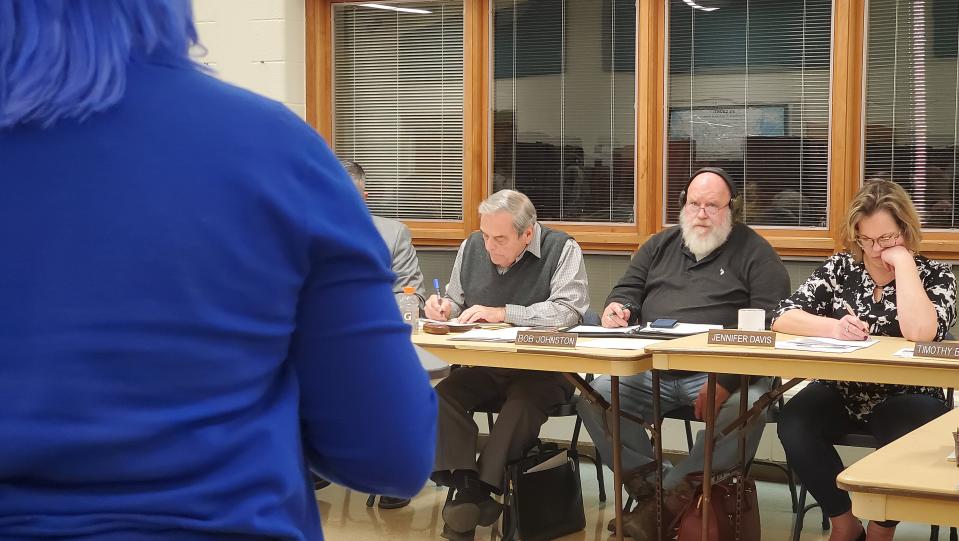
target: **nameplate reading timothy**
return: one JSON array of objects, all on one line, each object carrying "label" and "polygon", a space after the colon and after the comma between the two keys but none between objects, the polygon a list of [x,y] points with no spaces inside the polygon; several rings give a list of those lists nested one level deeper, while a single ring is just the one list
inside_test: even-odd
[{"label": "nameplate reading timothy", "polygon": [[914,357],[938,358],[949,359],[959,359],[959,342],[916,342],[913,353]]},{"label": "nameplate reading timothy", "polygon": [[707,344],[728,345],[737,345],[767,347],[775,347],[776,333],[767,331],[747,331],[731,329],[727,330],[718,330],[708,331]]},{"label": "nameplate reading timothy", "polygon": [[553,332],[531,331],[518,331],[515,343],[517,345],[529,345],[553,347],[575,347],[578,335],[575,333]]}]

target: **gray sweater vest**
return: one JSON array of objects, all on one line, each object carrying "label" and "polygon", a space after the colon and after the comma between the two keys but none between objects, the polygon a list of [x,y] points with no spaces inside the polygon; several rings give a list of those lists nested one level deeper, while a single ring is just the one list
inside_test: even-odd
[{"label": "gray sweater vest", "polygon": [[500,307],[509,304],[524,306],[546,301],[551,293],[550,282],[557,268],[560,256],[569,237],[566,233],[553,230],[541,225],[541,245],[539,258],[527,252],[501,276],[497,270],[485,248],[481,231],[472,233],[465,244],[460,275],[460,279],[465,295],[465,306],[479,305],[495,307]]}]

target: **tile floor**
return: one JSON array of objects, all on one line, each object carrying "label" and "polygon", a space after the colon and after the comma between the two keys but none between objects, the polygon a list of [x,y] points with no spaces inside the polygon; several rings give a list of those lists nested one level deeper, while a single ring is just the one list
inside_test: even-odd
[{"label": "tile floor", "polygon": [[[367,495],[332,485],[316,493],[322,517],[325,538],[330,541],[405,540],[437,540],[443,525],[441,511],[447,491],[429,483],[406,508],[391,510],[365,507]],[[758,482],[764,541],[789,540],[793,519],[787,485],[773,482]],[[584,473],[582,483],[587,522],[586,530],[561,538],[565,541],[607,541],[612,539],[605,529],[606,522],[613,517],[612,497],[603,505],[598,500],[598,486],[589,463],[584,461]],[[820,529],[821,514],[815,509],[809,513],[801,537],[802,541],[826,540],[829,534]],[[902,523],[897,531],[896,541],[917,541],[929,539],[929,527],[925,525]],[[497,541],[500,537],[497,530],[493,528],[478,528],[476,541]],[[948,540],[948,529],[943,528],[939,539]],[[606,470],[606,487],[612,484],[611,473]]]}]

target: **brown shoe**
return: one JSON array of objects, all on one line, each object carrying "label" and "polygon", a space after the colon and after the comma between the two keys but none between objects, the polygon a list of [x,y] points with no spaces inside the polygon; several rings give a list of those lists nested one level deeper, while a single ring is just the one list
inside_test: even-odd
[{"label": "brown shoe", "polygon": [[[656,516],[655,487],[653,483],[646,481],[652,492],[645,498],[639,501],[633,510],[624,514],[623,522],[624,526],[624,535],[643,541],[656,539]],[[681,513],[693,496],[693,487],[685,480],[676,487],[670,491],[665,491],[662,518],[663,529],[669,528],[677,515]],[[615,533],[615,517],[606,525],[609,531]]]},{"label": "brown shoe", "polygon": [[[655,520],[655,505],[653,500],[649,500],[648,502],[652,511],[651,515],[645,508],[646,503],[639,504],[631,511],[624,513],[623,519],[624,529],[624,536],[628,537],[632,536],[631,532],[646,531],[647,529],[655,534],[656,527]],[[615,535],[615,517],[607,523],[607,530]],[[651,516],[652,521],[651,525],[647,525],[641,524]],[[665,520],[663,525],[668,526]]]}]

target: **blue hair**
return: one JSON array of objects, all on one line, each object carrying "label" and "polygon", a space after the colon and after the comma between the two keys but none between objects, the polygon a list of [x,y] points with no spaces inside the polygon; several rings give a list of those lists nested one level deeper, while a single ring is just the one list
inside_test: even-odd
[{"label": "blue hair", "polygon": [[192,12],[191,0],[0,0],[0,130],[21,124],[34,123],[47,127],[63,119],[83,120],[92,114],[104,111],[120,101],[125,92],[127,63],[133,60],[194,69],[199,67],[189,56],[190,48],[198,43]]}]

